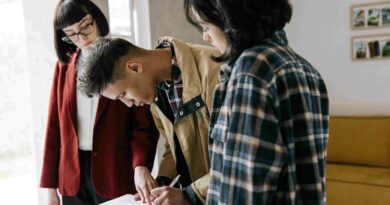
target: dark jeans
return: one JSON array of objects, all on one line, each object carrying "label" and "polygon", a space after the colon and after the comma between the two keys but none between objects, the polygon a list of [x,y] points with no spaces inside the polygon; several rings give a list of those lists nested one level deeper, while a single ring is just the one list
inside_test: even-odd
[{"label": "dark jeans", "polygon": [[79,150],[79,154],[80,170],[80,175],[81,179],[80,184],[80,189],[77,195],[73,196],[62,196],[63,205],[96,205],[107,201],[110,199],[105,199],[97,195],[97,194],[92,184],[91,175],[91,151],[87,151]]}]

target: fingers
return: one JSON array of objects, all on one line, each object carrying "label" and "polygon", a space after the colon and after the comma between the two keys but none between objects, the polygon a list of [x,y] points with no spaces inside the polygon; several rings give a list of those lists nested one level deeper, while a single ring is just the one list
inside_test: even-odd
[{"label": "fingers", "polygon": [[151,184],[152,185],[152,189],[151,190],[157,187],[159,185],[157,183],[153,178]]},{"label": "fingers", "polygon": [[136,201],[140,201],[141,199],[140,195],[138,194],[140,193],[136,193],[133,197],[134,200]]},{"label": "fingers", "polygon": [[139,197],[143,204],[144,202],[145,204],[145,199],[142,189],[141,189],[138,187],[136,187]]},{"label": "fingers", "polygon": [[[140,195],[138,194],[140,193],[136,193],[133,197],[133,200],[138,201],[142,200],[141,199]],[[152,201],[157,197],[155,197],[152,195],[149,196],[150,202],[154,202]]]},{"label": "fingers", "polygon": [[156,205],[163,205],[164,202],[167,198],[168,200],[168,192],[166,188],[164,187],[159,188],[153,189],[151,194],[157,197],[153,200],[153,204]]},{"label": "fingers", "polygon": [[156,198],[151,192],[153,189],[157,187],[157,182],[153,179],[151,178],[142,190],[147,203],[150,204],[151,204],[152,201]]},{"label": "fingers", "polygon": [[141,200],[143,204],[144,202],[145,204],[145,202],[150,205],[151,205],[151,203],[154,199],[155,198],[154,196],[150,194],[152,189],[152,186],[149,184],[148,184],[143,188],[141,188],[137,187],[138,195],[137,199],[138,199],[137,201]]},{"label": "fingers", "polygon": [[147,183],[146,181],[146,185],[148,188],[149,192],[153,189],[157,187],[158,186],[157,183],[151,175],[150,174],[147,176],[145,176]]},{"label": "fingers", "polygon": [[159,197],[159,196],[163,195],[163,194],[168,192],[168,190],[167,186],[163,186],[165,187],[159,187],[152,190],[151,191],[151,195],[156,196],[154,197]]},{"label": "fingers", "polygon": [[136,186],[138,194],[138,196],[134,198],[134,199],[138,201],[141,200],[143,204],[144,203],[146,202],[150,205],[151,205],[151,201],[153,201],[155,197],[151,194],[152,189],[156,187],[157,187],[157,183],[152,176],[151,176],[148,168],[141,166],[137,166],[135,169],[134,181],[135,181]]},{"label": "fingers", "polygon": [[145,188],[142,189],[144,196],[145,201],[146,199],[147,204],[151,205],[150,196],[149,192],[150,194],[150,189],[145,187]]}]

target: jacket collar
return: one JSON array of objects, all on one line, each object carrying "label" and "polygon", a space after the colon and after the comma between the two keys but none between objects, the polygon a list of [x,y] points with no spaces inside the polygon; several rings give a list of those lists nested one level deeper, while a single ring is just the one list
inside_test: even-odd
[{"label": "jacket collar", "polygon": [[[222,64],[219,75],[219,79],[222,83],[223,82],[227,81],[230,77],[234,66],[236,61],[240,56],[242,53],[239,54],[225,61],[226,62]],[[282,29],[277,31],[271,37],[265,40],[265,43],[270,43],[277,44],[283,46],[289,45],[288,44],[288,42],[285,31]]]},{"label": "jacket collar", "polygon": [[181,71],[181,75],[183,83],[183,94],[182,98],[184,103],[185,103],[191,100],[202,93],[202,86],[200,78],[198,69],[193,69],[198,67],[196,63],[192,52],[190,47],[185,43],[177,39],[170,37],[163,37],[158,40],[157,45],[158,45],[165,41],[169,42],[174,45],[174,50],[176,55],[177,63]]},{"label": "jacket collar", "polygon": [[[68,111],[74,127],[76,134],[77,132],[78,127],[77,116],[77,98],[76,100],[77,92],[77,85],[76,72],[76,68],[77,60],[80,55],[81,51],[82,50],[78,49],[77,50],[72,56],[70,61],[68,65],[68,68],[66,72],[66,78],[68,86],[65,86],[68,88],[67,92],[68,96]],[[101,116],[109,101],[110,100],[104,97],[100,97],[99,100],[96,116],[95,120],[95,124],[96,124]]]},{"label": "jacket collar", "polygon": [[77,59],[80,53],[80,49],[78,49],[71,57],[71,61],[67,64],[68,68],[66,71],[66,76],[67,84],[66,88],[68,88],[67,92],[68,100],[68,111],[73,124],[74,130],[77,135],[78,126],[77,119],[77,110],[76,91],[77,87],[76,82],[76,71],[75,66],[76,68]]}]

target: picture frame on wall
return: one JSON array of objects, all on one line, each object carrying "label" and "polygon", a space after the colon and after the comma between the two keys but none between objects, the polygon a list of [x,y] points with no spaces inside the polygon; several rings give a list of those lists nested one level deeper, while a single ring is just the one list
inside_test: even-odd
[{"label": "picture frame on wall", "polygon": [[385,34],[383,35],[376,35],[358,36],[352,37],[351,48],[352,46],[352,60],[365,60],[386,59],[390,59],[390,34]]},{"label": "picture frame on wall", "polygon": [[351,6],[351,30],[367,29],[387,27],[390,27],[390,2],[379,2],[377,3],[363,4]]}]

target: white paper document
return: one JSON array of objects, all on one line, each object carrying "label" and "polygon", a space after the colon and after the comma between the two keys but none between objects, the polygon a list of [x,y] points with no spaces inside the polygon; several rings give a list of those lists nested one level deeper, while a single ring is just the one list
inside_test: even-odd
[{"label": "white paper document", "polygon": [[101,204],[99,205],[143,205],[145,204],[139,201],[134,201],[133,199],[133,195],[129,194],[127,194],[122,196],[111,200]]}]

